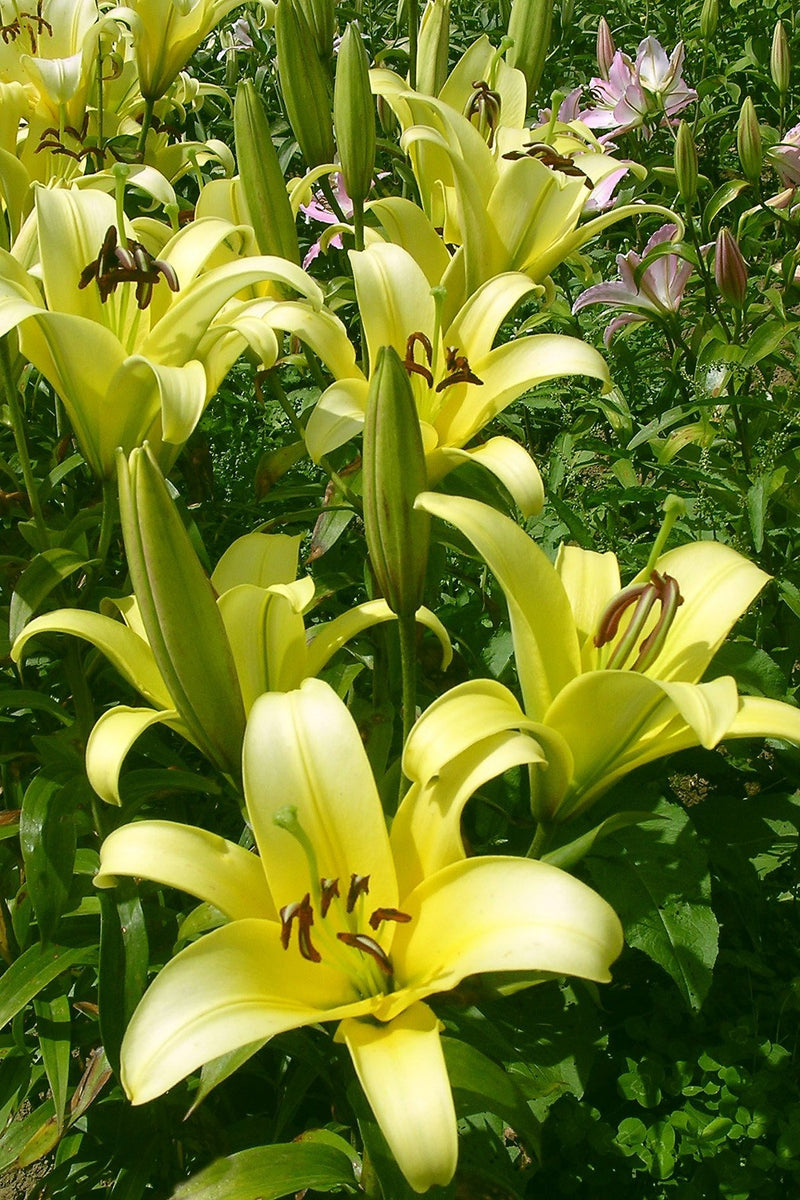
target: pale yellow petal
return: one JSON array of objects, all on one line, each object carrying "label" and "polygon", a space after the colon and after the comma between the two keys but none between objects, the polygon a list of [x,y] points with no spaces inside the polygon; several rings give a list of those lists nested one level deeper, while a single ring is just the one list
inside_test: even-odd
[{"label": "pale yellow petal", "polygon": [[303,535],[267,534],[256,532],[239,538],[224,552],[211,576],[212,583],[217,593],[221,594],[240,584],[252,584],[264,588],[276,583],[291,583],[296,579],[299,550]]},{"label": "pale yellow petal", "polygon": [[452,523],[469,539],[484,558],[503,589],[509,606],[516,664],[528,718],[542,720],[553,698],[581,670],[578,639],[568,599],[558,575],[546,556],[518,525],[487,505],[464,498],[424,492],[416,503],[432,514]]},{"label": "pale yellow petal", "polygon": [[426,456],[429,485],[433,485],[452,469],[464,462],[475,462],[494,474],[506,488],[524,516],[529,517],[541,513],[544,503],[544,486],[537,466],[526,450],[518,443],[507,437],[497,436],[474,448],[462,449],[444,446],[438,447]]},{"label": "pale yellow petal", "polygon": [[360,1000],[348,976],[321,963],[306,962],[294,948],[282,949],[279,923],[266,920],[239,920],[210,933],[183,951],[163,968],[136,1009],[124,1038],[121,1051],[121,1077],[124,1088],[134,1104],[142,1104],[158,1096],[206,1062],[252,1042],[264,1040],[289,1029],[370,1011],[373,1000]]},{"label": "pale yellow petal", "polygon": [[724,736],[726,738],[766,737],[780,739],[800,745],[800,710],[796,706],[779,701],[762,697],[747,696],[740,697],[739,708]]},{"label": "pale yellow petal", "polygon": [[119,705],[105,712],[95,724],[88,738],[86,748],[86,768],[88,780],[93,789],[105,802],[117,805],[121,804],[119,789],[119,775],[125,758],[138,737],[154,724],[167,723],[174,727],[181,724],[177,711],[171,709],[161,710],[135,708]]},{"label": "pale yellow petal", "polygon": [[618,562],[613,552],[600,553],[575,546],[562,545],[559,550],[555,565],[569,599],[581,645],[592,638],[598,628],[601,617],[610,600],[620,591],[621,586]]},{"label": "pale yellow petal", "polygon": [[114,887],[119,877],[131,876],[147,879],[186,892],[215,907],[233,921],[250,917],[278,921],[278,916],[271,898],[260,859],[240,846],[206,830],[176,822],[152,820],[132,822],[113,831],[102,844],[99,871],[94,880],[95,887],[104,888]]},{"label": "pale yellow petal", "polygon": [[[359,732],[347,709],[327,683],[307,678],[298,690],[284,694],[269,693],[256,700],[248,721],[243,754],[244,787],[248,810],[276,907],[300,900],[305,892],[316,892],[320,878],[338,878],[345,894],[352,875],[370,875],[369,900],[376,907],[397,907],[396,879],[382,807]],[[296,823],[313,846],[316,862],[310,865],[306,851],[295,836],[275,823],[275,817],[290,808],[296,809]]]},{"label": "pale yellow petal", "polygon": [[344,1020],[337,1031],[336,1040],[344,1043],[350,1052],[359,1080],[389,1146],[404,1176],[415,1191],[423,1192],[436,1185],[447,1186],[455,1172],[458,1150],[456,1116],[439,1034],[439,1021],[426,1004],[416,1003],[389,1023],[383,1024],[352,1018]]},{"label": "pale yellow petal", "polygon": [[609,968],[622,949],[622,930],[616,914],[604,900],[579,880],[540,861],[520,858],[486,857],[456,862],[425,880],[402,902],[412,920],[398,927],[390,950],[397,981],[402,986],[434,992],[450,990],[469,974],[497,971],[536,971],[577,976],[604,983],[610,979]]}]

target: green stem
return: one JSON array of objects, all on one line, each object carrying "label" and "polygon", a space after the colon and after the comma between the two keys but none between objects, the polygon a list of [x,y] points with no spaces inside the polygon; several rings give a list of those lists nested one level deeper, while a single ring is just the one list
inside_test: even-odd
[{"label": "green stem", "polygon": [[270,393],[277,402],[289,420],[295,432],[300,440],[304,440],[304,429],[284,389],[276,370],[272,368],[266,372],[266,382]]},{"label": "green stem", "polygon": [[152,122],[155,100],[146,97],[142,121],[142,125],[138,147],[138,153],[143,162],[145,151],[147,138]]},{"label": "green stem", "polygon": [[528,858],[536,859],[541,858],[552,831],[550,826],[541,820],[537,826],[535,834],[527,853]]},{"label": "green stem", "polygon": [[342,208],[334,191],[328,176],[324,174],[319,181],[319,187],[332,210],[340,221],[345,224],[349,224],[349,220]]},{"label": "green stem", "polygon": [[117,498],[116,482],[107,478],[102,481],[102,513],[97,553],[98,564],[96,570],[102,569],[107,557],[113,531],[115,527],[119,509]]},{"label": "green stem", "polygon": [[418,35],[419,17],[418,0],[407,0],[408,8],[409,54],[409,85],[412,90],[416,90],[417,70]]},{"label": "green stem", "polygon": [[3,338],[0,347],[0,372],[6,396],[11,424],[14,436],[25,488],[36,527],[44,549],[49,545],[49,536],[33,474],[25,433],[25,424],[16,383],[13,377],[7,341]]},{"label": "green stem", "polygon": [[[405,747],[416,717],[416,681],[417,669],[416,646],[416,616],[412,614],[398,614],[398,625],[400,641],[402,684],[402,705],[403,747]],[[400,801],[405,793],[406,778],[401,774],[400,781]]]},{"label": "green stem", "polygon": [[360,251],[364,249],[364,206],[363,201],[354,202],[353,212],[354,244],[356,250]]}]

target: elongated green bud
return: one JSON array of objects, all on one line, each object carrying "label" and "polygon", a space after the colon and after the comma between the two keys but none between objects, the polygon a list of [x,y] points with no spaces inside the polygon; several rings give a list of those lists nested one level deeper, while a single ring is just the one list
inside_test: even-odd
[{"label": "elongated green bud", "polygon": [[378,584],[391,609],[400,617],[412,616],[422,603],[429,542],[429,516],[413,507],[416,496],[427,487],[427,473],[420,427],[410,380],[399,356],[392,347],[381,347],[368,395],[363,445],[363,485],[364,519],[368,551]]},{"label": "elongated green bud", "polygon": [[679,126],[674,149],[674,163],[678,190],[681,197],[687,205],[691,205],[697,197],[698,167],[698,160],[697,151],[691,128],[685,121],[681,120]]},{"label": "elongated green bud", "polygon": [[722,296],[734,307],[742,308],[745,302],[748,277],[747,268],[736,239],[728,229],[724,228],[719,231],[716,243],[715,264],[715,280]]},{"label": "elongated green bud", "polygon": [[737,126],[737,150],[744,175],[751,182],[756,182],[760,177],[762,166],[762,149],[760,128],[752,98],[748,97],[743,102]]},{"label": "elongated green bud", "polygon": [[191,739],[216,766],[237,778],[240,773],[245,716],[235,664],[211,583],[201,565],[149,447],[134,450],[128,460],[120,449],[117,454],[121,522],[131,579],[145,629],[155,660]]},{"label": "elongated green bud", "polygon": [[789,88],[791,67],[791,61],[787,37],[782,21],[778,20],[774,28],[770,58],[770,72],[774,83],[781,97],[785,96]]},{"label": "elongated green bud", "polygon": [[420,93],[437,97],[444,85],[447,75],[450,32],[450,0],[428,0],[420,25],[418,48],[416,90]]},{"label": "elongated green bud", "polygon": [[309,52],[313,45],[313,35],[298,0],[279,0],[275,21],[278,73],[289,120],[306,162],[310,167],[332,162],[334,155],[334,145],[331,106],[331,79],[316,52]]},{"label": "elongated green bud", "polygon": [[700,24],[701,36],[705,42],[711,42],[717,27],[719,16],[719,5],[718,0],[704,0],[701,11]]},{"label": "elongated green bud", "polygon": [[370,86],[368,58],[357,26],[352,22],[347,27],[339,49],[334,94],[334,124],[345,189],[356,205],[362,205],[370,189],[375,168],[375,108]]},{"label": "elongated green bud", "polygon": [[259,251],[264,255],[275,255],[299,264],[300,256],[294,219],[285,184],[284,176],[272,139],[269,125],[263,105],[252,81],[244,80],[238,87],[234,107],[234,132],[236,153],[242,187]]},{"label": "elongated green bud", "polygon": [[609,72],[616,52],[616,48],[610,28],[605,17],[601,16],[598,27],[596,38],[596,55],[599,73],[602,78],[608,80]]},{"label": "elongated green bud", "polygon": [[508,64],[522,71],[526,79],[528,102],[532,100],[540,80],[550,40],[553,10],[553,0],[513,0],[508,30],[509,36],[515,40],[507,55]]},{"label": "elongated green bud", "polygon": [[328,61],[332,56],[334,35],[336,23],[336,10],[335,0],[297,0],[311,32],[318,57],[324,62]]}]

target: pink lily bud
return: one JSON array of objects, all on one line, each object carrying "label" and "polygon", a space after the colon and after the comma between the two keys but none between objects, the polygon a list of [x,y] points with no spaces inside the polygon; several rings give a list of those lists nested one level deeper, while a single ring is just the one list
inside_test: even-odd
[{"label": "pink lily bud", "polygon": [[715,260],[715,280],[720,293],[729,304],[742,309],[745,301],[748,277],[747,268],[736,239],[728,229],[724,228],[719,231],[716,243]]},{"label": "pink lily bud", "polygon": [[603,79],[608,80],[610,68],[616,51],[615,44],[608,24],[605,17],[600,17],[597,34],[596,51],[599,73]]}]

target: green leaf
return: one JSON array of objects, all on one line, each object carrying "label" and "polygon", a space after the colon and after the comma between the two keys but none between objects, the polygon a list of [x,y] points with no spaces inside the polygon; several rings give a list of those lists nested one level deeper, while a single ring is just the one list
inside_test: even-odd
[{"label": "green leaf", "polygon": [[20,820],[20,843],[25,869],[27,886],[36,915],[41,938],[50,941],[66,908],[72,880],[76,845],[74,814],[78,799],[89,790],[84,780],[73,780],[66,784],[40,772],[27,788],[23,801]]},{"label": "green leaf", "polygon": [[12,1168],[21,1168],[39,1160],[51,1151],[57,1143],[60,1135],[54,1112],[53,1100],[49,1099],[21,1120],[12,1123],[0,1140],[0,1172],[4,1172]]},{"label": "green leaf", "polygon": [[215,1162],[175,1190],[170,1200],[275,1200],[308,1188],[328,1193],[345,1185],[356,1186],[351,1160],[338,1149],[327,1145],[306,1142],[267,1146],[247,1150]]},{"label": "green leaf", "polygon": [[734,200],[749,186],[745,180],[731,180],[717,189],[706,205],[703,215],[703,225],[708,230],[720,211]]},{"label": "green leaf", "polygon": [[218,1057],[206,1063],[201,1069],[200,1082],[192,1104],[188,1112],[187,1117],[195,1111],[212,1090],[226,1079],[260,1050],[265,1043],[262,1039],[245,1045]]},{"label": "green leaf", "polygon": [[79,569],[85,568],[90,561],[70,550],[56,548],[46,550],[35,556],[18,580],[11,599],[9,620],[10,636],[13,642],[30,618],[39,608],[56,586]]},{"label": "green leaf", "polygon": [[99,896],[101,913],[100,964],[98,984],[101,1034],[108,1059],[115,1072],[119,1072],[119,1054],[122,1038],[131,1016],[145,989],[149,956],[149,947],[144,918],[136,886],[132,880],[120,880],[113,893],[101,891]]},{"label": "green leaf", "polygon": [[719,925],[710,904],[710,877],[706,856],[689,817],[678,807],[660,799],[654,812],[662,818],[657,825],[637,826],[618,833],[605,841],[600,851],[585,860],[595,886],[621,917],[628,943],[643,952],[672,976],[689,1008],[699,1009],[709,989],[718,948]]},{"label": "green leaf", "polygon": [[467,1043],[451,1038],[442,1038],[442,1045],[458,1116],[468,1116],[476,1113],[491,1112],[502,1118],[539,1159],[541,1149],[541,1127],[528,1106],[522,1093],[511,1076],[505,1070]]},{"label": "green leaf", "polygon": [[543,861],[564,870],[569,870],[592,850],[595,844],[621,829],[634,824],[658,819],[650,812],[629,810],[621,812],[608,817],[599,824],[585,833],[563,845],[555,848],[542,856]]},{"label": "green leaf", "polygon": [[29,689],[22,689],[8,688],[0,690],[0,710],[21,711],[44,711],[55,718],[67,727],[72,723],[69,714],[65,712],[62,706],[48,696]]},{"label": "green leaf", "polygon": [[67,1096],[71,1046],[70,1002],[65,993],[48,998],[34,998],[34,1010],[36,1014],[38,1038],[44,1066],[54,1103],[56,1123],[59,1133],[63,1130]]},{"label": "green leaf", "polygon": [[71,947],[49,944],[32,946],[11,964],[0,977],[0,1028],[6,1025],[31,1000],[60,974],[78,963],[85,964],[93,962],[97,951],[92,947]]}]

